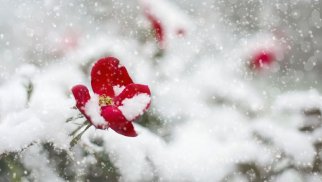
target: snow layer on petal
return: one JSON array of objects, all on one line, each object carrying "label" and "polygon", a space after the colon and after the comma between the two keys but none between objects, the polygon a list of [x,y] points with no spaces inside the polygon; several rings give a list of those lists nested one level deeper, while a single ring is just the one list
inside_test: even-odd
[{"label": "snow layer on petal", "polygon": [[134,119],[138,116],[142,114],[147,106],[151,100],[150,96],[149,95],[144,93],[145,94],[139,94],[129,99],[124,99],[122,102],[122,106],[117,107],[121,110],[121,111],[125,117],[128,121],[132,121]]},{"label": "snow layer on petal", "polygon": [[117,85],[112,87],[114,88],[113,89],[115,96],[118,96],[125,88],[125,86],[121,86]]},{"label": "snow layer on petal", "polygon": [[100,125],[107,126],[107,121],[106,123],[104,119],[101,115],[101,110],[99,104],[99,96],[96,94],[94,94],[92,98],[86,103],[85,107],[85,111],[87,115],[91,118],[93,125],[98,126]]}]

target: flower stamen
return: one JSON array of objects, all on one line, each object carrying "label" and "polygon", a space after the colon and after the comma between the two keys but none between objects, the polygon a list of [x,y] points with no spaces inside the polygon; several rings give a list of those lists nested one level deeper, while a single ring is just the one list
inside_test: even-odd
[{"label": "flower stamen", "polygon": [[113,101],[111,97],[107,96],[104,94],[102,95],[100,95],[99,98],[99,106],[104,106],[113,105]]}]

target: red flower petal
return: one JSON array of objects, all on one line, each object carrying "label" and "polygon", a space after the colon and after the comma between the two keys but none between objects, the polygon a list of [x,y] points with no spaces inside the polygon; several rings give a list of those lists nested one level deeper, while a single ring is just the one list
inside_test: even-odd
[{"label": "red flower petal", "polygon": [[109,127],[119,134],[130,137],[134,137],[138,135],[134,129],[133,124],[125,119],[125,118],[119,109],[113,106],[105,106],[107,107],[103,107],[102,110],[101,114],[105,120],[109,123]]},{"label": "red flower petal", "polygon": [[91,124],[92,122],[90,118],[85,112],[85,108],[84,108],[86,103],[90,100],[90,96],[89,91],[87,87],[83,85],[77,85],[72,88],[72,92],[76,101],[76,106],[80,111],[86,118]]},{"label": "red flower petal", "polygon": [[86,86],[82,85],[77,85],[72,88],[72,92],[76,101],[76,106],[79,110],[83,111],[84,110],[83,106],[84,107],[88,100],[90,100],[90,96],[89,91]]},{"label": "red flower petal", "polygon": [[[131,98],[138,94],[145,93],[149,95],[150,97],[151,93],[149,87],[146,85],[138,84],[134,84],[134,83],[126,86],[124,90],[117,96],[114,99],[114,103],[116,106],[120,106],[123,100],[127,98]],[[146,108],[148,108],[150,104],[151,103],[149,103]]]},{"label": "red flower petal", "polygon": [[114,92],[112,87],[117,85],[121,86],[125,86],[133,82],[128,73],[125,67],[119,65],[119,60],[113,57],[107,57],[101,59],[96,62],[92,69],[91,74],[91,82],[92,88],[94,92],[100,95],[105,94],[108,96],[112,97],[114,96]]}]

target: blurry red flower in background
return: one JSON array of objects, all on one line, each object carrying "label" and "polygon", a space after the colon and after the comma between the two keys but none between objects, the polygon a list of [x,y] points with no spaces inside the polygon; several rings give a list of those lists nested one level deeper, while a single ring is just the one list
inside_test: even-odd
[{"label": "blurry red flower in background", "polygon": [[162,25],[161,24],[160,20],[159,20],[148,11],[145,11],[146,16],[151,23],[152,27],[153,28],[156,39],[158,42],[161,48],[162,47],[164,46],[164,29]]},{"label": "blurry red flower in background", "polygon": [[269,51],[258,51],[260,52],[256,52],[252,57],[250,61],[250,68],[259,71],[263,69],[263,68],[267,68],[272,65],[275,61],[276,60],[275,55],[273,52]]}]

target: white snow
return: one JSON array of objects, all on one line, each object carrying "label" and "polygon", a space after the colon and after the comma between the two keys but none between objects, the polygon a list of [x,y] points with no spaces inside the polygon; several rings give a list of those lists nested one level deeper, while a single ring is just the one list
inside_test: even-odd
[{"label": "white snow", "polygon": [[273,102],[272,108],[280,112],[286,111],[293,112],[297,112],[302,111],[306,109],[322,109],[322,96],[314,89],[310,89],[312,90],[302,91],[290,91],[286,93],[279,95],[274,103]]},{"label": "white snow", "polygon": [[[81,76],[80,71],[66,63],[64,69],[57,69],[57,67],[53,65],[47,68],[43,68],[41,72],[36,73],[28,68],[19,68],[18,75],[0,85],[0,130],[1,134],[0,139],[1,143],[0,148],[0,153],[12,151],[18,151],[34,142],[46,142],[51,141],[62,148],[68,148],[68,144],[65,142],[69,140],[68,133],[76,127],[66,125],[65,121],[68,116],[78,114],[74,110],[70,109],[73,105],[75,101],[67,98],[66,90],[69,90],[75,84],[76,78]],[[25,77],[29,78],[33,86],[33,91],[29,103],[27,103],[27,97],[26,87],[29,82]],[[27,69],[30,71],[20,71]],[[59,70],[59,74],[57,74],[57,70]]]},{"label": "white snow", "polygon": [[47,131],[43,122],[41,122],[37,116],[30,110],[25,110],[18,112],[13,112],[9,114],[1,120],[0,127],[0,133],[1,131],[0,139],[1,143],[0,148],[0,153],[12,151],[18,151],[27,146],[32,142],[44,137]]},{"label": "white snow", "polygon": [[298,182],[307,181],[303,179],[299,173],[299,172],[293,169],[289,170],[287,170],[276,178],[275,181],[276,182],[282,182],[289,181]]},{"label": "white snow", "polygon": [[[0,161],[6,152],[18,152],[20,161],[30,174],[25,180],[44,181],[64,181],[54,161],[47,164],[49,156],[41,145],[50,142],[70,154],[72,168],[65,171],[73,170],[80,178],[73,181],[82,181],[93,164],[103,162],[95,157],[102,155],[108,157],[120,176],[120,181],[223,181],[230,175],[235,181],[248,180],[246,175],[237,170],[239,164],[255,164],[262,171],[279,168],[285,170],[269,179],[283,181],[287,180],[320,181],[322,175],[309,171],[316,157],[315,144],[322,141],[322,129],[318,111],[307,117],[303,109],[322,109],[321,84],[322,32],[318,30],[322,22],[317,9],[319,2],[306,0],[281,3],[276,1],[234,1],[206,0],[201,1],[184,0],[96,1],[86,1],[79,3],[75,0],[57,1],[37,1],[27,0],[26,2],[8,1],[0,8],[1,33],[0,38]],[[93,126],[86,131],[78,145],[69,151],[70,134],[85,118],[65,123],[66,119],[79,114],[78,110],[70,109],[76,104],[70,89],[76,84],[86,84],[90,90],[90,70],[95,60],[109,55],[117,57],[126,68],[135,82],[148,85],[152,91],[151,98],[143,94],[125,100],[120,108],[129,120],[141,114],[148,102],[153,99],[148,118],[152,125],[158,120],[157,128],[132,123],[139,135],[133,138],[122,136],[111,130],[96,130]],[[273,69],[264,74],[257,74],[248,69],[247,61],[253,53],[264,49],[275,53],[278,60]],[[164,27],[167,48],[160,54],[154,40],[150,36],[151,27],[143,13],[146,6],[150,8],[152,14],[160,20]],[[97,96],[93,96],[86,110],[96,124],[106,124],[100,115]],[[309,121],[317,120],[314,131],[301,131],[298,126],[311,126]],[[175,33],[178,27],[187,30],[187,36],[178,39]],[[33,86],[33,92],[28,103],[26,88],[30,80]],[[61,40],[71,40],[78,43],[71,50]],[[117,96],[124,88],[117,86],[113,90]],[[288,161],[295,169],[284,169]]]},{"label": "white snow", "polygon": [[95,94],[93,94],[90,100],[86,103],[85,108],[85,112],[91,119],[93,123],[93,125],[98,126],[104,126],[106,128],[108,127],[108,123],[105,120],[101,115],[101,107],[99,105],[99,95]]},{"label": "white snow", "polygon": [[143,93],[133,96],[135,97],[125,99],[122,101],[122,105],[118,107],[128,121],[132,121],[134,119],[138,116],[142,114],[147,106],[151,100],[150,96],[147,94],[144,93],[142,94]]},{"label": "white snow", "polygon": [[[311,143],[310,136],[303,133],[300,133],[293,129],[289,127],[284,128],[277,125],[277,122],[273,122],[270,120],[260,120],[253,126],[254,130],[258,132],[258,134],[267,139],[271,139],[272,141],[281,151],[295,159],[295,164],[300,166],[303,165],[305,166],[312,165],[315,153],[314,147]],[[278,122],[283,122],[283,120],[279,120]]]},{"label": "white snow", "polygon": [[114,86],[113,87],[113,88],[115,96],[118,96],[125,88],[125,86],[121,86],[118,85]]},{"label": "white snow", "polygon": [[40,181],[48,182],[52,181],[61,182],[65,181],[63,178],[59,177],[59,176],[56,171],[51,170],[50,164],[50,160],[48,160],[48,155],[42,151],[41,147],[34,145],[29,148],[25,151],[23,153],[22,157],[22,161],[26,168],[30,170],[31,175],[30,176],[34,179],[36,179]]}]

